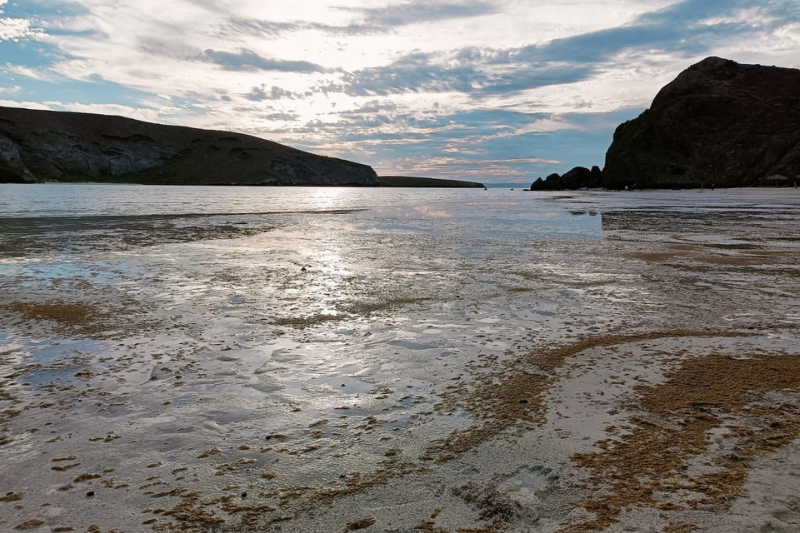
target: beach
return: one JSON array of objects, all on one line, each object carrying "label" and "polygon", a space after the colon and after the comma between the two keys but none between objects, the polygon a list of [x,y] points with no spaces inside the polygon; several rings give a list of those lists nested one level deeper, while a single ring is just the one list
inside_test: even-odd
[{"label": "beach", "polygon": [[3,185],[0,228],[0,529],[45,531],[522,532],[591,531],[796,531],[800,524],[800,277],[800,196],[795,189],[531,192],[500,190],[399,190],[284,188],[171,188],[123,186],[35,185],[48,193],[38,200],[21,186]]}]

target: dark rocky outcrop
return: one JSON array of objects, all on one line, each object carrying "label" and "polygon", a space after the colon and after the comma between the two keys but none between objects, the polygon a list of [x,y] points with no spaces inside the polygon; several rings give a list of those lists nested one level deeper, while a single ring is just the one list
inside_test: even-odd
[{"label": "dark rocky outcrop", "polygon": [[378,182],[381,187],[418,187],[441,188],[485,188],[482,183],[466,181],[446,179],[439,179],[419,177],[391,176],[378,176]]},{"label": "dark rocky outcrop", "polygon": [[530,191],[553,190],[575,190],[583,188],[595,188],[603,186],[603,175],[601,170],[597,166],[593,166],[591,170],[584,167],[575,167],[563,175],[555,173],[548,175],[545,179],[539,178],[531,184]]},{"label": "dark rocky outcrop", "polygon": [[301,151],[268,140],[237,133],[153,124],[116,116],[48,111],[0,107],[0,182],[77,181],[159,184],[223,185],[345,185],[378,186],[377,175],[369,166]]},{"label": "dark rocky outcrop", "polygon": [[530,191],[555,190],[560,190],[564,188],[559,173],[552,173],[543,179],[540,177],[533,182],[530,187]]},{"label": "dark rocky outcrop", "polygon": [[649,109],[636,118],[619,126],[606,156],[604,175],[605,186],[619,189],[626,185],[652,188],[673,187],[695,187],[713,184],[720,186],[745,186],[791,182],[800,172],[800,70],[740,64],[726,59],[710,57],[688,68],[658,93]]}]

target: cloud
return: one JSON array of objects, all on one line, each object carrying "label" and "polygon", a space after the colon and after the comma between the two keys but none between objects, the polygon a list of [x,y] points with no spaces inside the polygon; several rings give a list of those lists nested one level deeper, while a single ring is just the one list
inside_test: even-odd
[{"label": "cloud", "polygon": [[[529,170],[514,167],[507,161],[479,160],[460,159],[438,156],[424,157],[401,158],[391,161],[392,170],[396,170],[402,175],[420,175],[431,174],[441,177],[457,178],[461,176],[468,176],[473,178],[490,177],[520,178],[529,176]],[[384,171],[379,173],[387,175]]]},{"label": "cloud", "polygon": [[247,35],[274,39],[287,34],[303,31],[318,31],[326,34],[347,36],[383,34],[388,33],[391,29],[418,23],[431,22],[489,15],[498,12],[498,7],[494,4],[484,1],[469,1],[442,3],[423,1],[418,1],[373,8],[349,7],[336,7],[335,9],[355,14],[357,18],[345,24],[331,24],[313,21],[278,21],[232,16],[217,25],[218,36],[228,36]]},{"label": "cloud", "polygon": [[393,27],[425,22],[433,22],[451,19],[456,19],[494,14],[498,12],[498,5],[483,1],[467,1],[446,3],[423,1],[417,1],[385,6],[377,8],[339,8],[360,14],[368,23],[381,26],[389,26]]},{"label": "cloud", "polygon": [[270,121],[276,121],[293,122],[299,119],[300,117],[299,115],[292,113],[269,113],[271,114],[260,115],[262,119]]},{"label": "cloud", "polygon": [[145,121],[154,122],[159,120],[159,110],[141,108],[116,104],[85,104],[73,102],[46,102],[52,109],[76,112],[91,113],[110,115],[118,115]]},{"label": "cloud", "polygon": [[512,158],[497,160],[484,160],[478,161],[482,164],[497,164],[501,163],[510,164],[536,163],[555,164],[560,164],[561,161],[553,159],[533,158],[529,157],[527,158]]},{"label": "cloud", "polygon": [[295,99],[298,95],[290,91],[285,90],[276,86],[272,86],[267,92],[267,86],[262,84],[261,86],[253,87],[251,91],[243,96],[250,101],[278,100],[286,98],[287,99]]},{"label": "cloud", "polygon": [[46,69],[38,68],[33,68],[23,65],[15,65],[8,63],[1,67],[0,66],[0,71],[7,74],[23,76],[35,80],[52,82],[56,81],[56,77],[51,72]]},{"label": "cloud", "polygon": [[589,64],[609,60],[622,51],[633,49],[644,49],[679,52],[696,55],[708,51],[723,38],[740,39],[755,29],[747,18],[730,18],[725,21],[706,23],[707,19],[724,14],[734,14],[745,6],[755,4],[751,1],[733,0],[686,0],[660,10],[643,14],[628,25],[591,32],[551,41],[541,45],[528,46],[507,52],[508,58],[529,64],[564,61],[574,64]]},{"label": "cloud", "polygon": [[20,107],[29,109],[46,110],[50,110],[52,109],[48,104],[39,102],[31,101],[10,100],[0,99],[0,106],[9,107]]},{"label": "cloud", "polygon": [[437,167],[483,167],[501,165],[507,167],[510,165],[516,165],[540,163],[549,164],[561,164],[559,160],[532,157],[526,158],[492,159],[470,159],[442,156],[430,157],[425,159],[425,165],[430,168]]},{"label": "cloud", "polygon": [[159,113],[155,110],[115,104],[84,104],[72,102],[50,101],[39,102],[27,101],[13,101],[0,99],[0,106],[17,107],[23,107],[29,109],[45,110],[66,111],[112,115],[118,115],[145,121],[154,122],[161,120]]},{"label": "cloud", "polygon": [[327,87],[334,93],[339,90],[351,96],[387,95],[408,92],[470,92],[473,88],[473,83],[479,83],[485,80],[485,75],[477,70],[474,65],[467,64],[451,66],[444,66],[445,55],[440,53],[426,53],[417,51],[400,58],[389,65],[364,69],[345,74],[339,84],[332,84]]},{"label": "cloud", "polygon": [[235,71],[272,71],[302,73],[321,73],[330,71],[319,65],[306,61],[283,60],[263,57],[251,50],[241,48],[238,53],[234,53],[207,49],[202,53],[207,61],[219,66],[224,70]]},{"label": "cloud", "polygon": [[217,35],[223,37],[246,35],[257,37],[275,39],[287,34],[303,31],[317,31],[332,35],[361,35],[382,34],[388,32],[387,28],[373,24],[352,23],[339,25],[333,25],[324,23],[307,21],[276,21],[232,16],[226,19],[217,25]]},{"label": "cloud", "polygon": [[342,92],[351,96],[385,95],[408,93],[436,93],[459,92],[474,94],[507,94],[540,87],[573,83],[587,78],[596,72],[597,66],[578,62],[570,62],[567,56],[561,61],[532,61],[521,57],[521,49],[494,50],[490,49],[465,48],[454,52],[410,53],[385,66],[362,69],[344,75],[339,81],[320,88],[320,92]]},{"label": "cloud", "polygon": [[0,17],[0,41],[11,41],[16,42],[23,39],[43,34],[42,30],[31,27],[31,21],[27,19]]},{"label": "cloud", "polygon": [[[346,74],[339,81],[320,88],[322,92],[342,92],[351,96],[389,95],[407,93],[436,93],[461,92],[476,95],[512,95],[519,92],[548,86],[570,84],[591,78],[606,68],[620,54],[633,51],[644,52],[656,50],[660,53],[675,53],[689,57],[710,53],[720,42],[740,40],[764,31],[759,22],[751,19],[742,11],[751,8],[773,16],[773,24],[787,24],[782,17],[790,13],[797,19],[800,8],[793,8],[779,2],[765,7],[752,0],[686,0],[660,10],[643,14],[627,25],[580,34],[539,44],[503,49],[468,47],[451,51],[413,52],[404,55],[387,65],[362,69]],[[406,7],[414,4],[375,9],[375,20],[402,22],[406,19],[388,13],[406,13]],[[482,4],[470,4],[476,14]],[[424,10],[418,17],[426,17]],[[452,7],[457,4],[436,7]]]}]

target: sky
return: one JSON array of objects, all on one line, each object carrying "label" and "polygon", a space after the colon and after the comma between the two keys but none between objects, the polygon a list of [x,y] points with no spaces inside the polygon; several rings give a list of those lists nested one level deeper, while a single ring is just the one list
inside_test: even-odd
[{"label": "sky", "polygon": [[525,184],[554,172],[563,173],[575,166],[601,166],[616,126],[646,110],[658,90],[690,65],[712,55],[747,63],[800,68],[800,2],[796,0],[602,0],[455,0],[440,2],[409,0],[0,0],[0,105],[120,115],[153,122],[243,132],[316,153],[367,163],[381,175],[400,175]]}]

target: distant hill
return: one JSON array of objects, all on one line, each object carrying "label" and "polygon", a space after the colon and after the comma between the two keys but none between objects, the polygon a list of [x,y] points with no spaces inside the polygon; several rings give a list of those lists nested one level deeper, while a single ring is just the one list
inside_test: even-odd
[{"label": "distant hill", "polygon": [[0,182],[29,183],[47,181],[80,182],[100,182],[189,185],[343,185],[378,186],[377,176],[372,167],[340,159],[316,155],[259,138],[238,133],[154,124],[117,116],[0,107]]},{"label": "distant hill", "polygon": [[482,183],[466,181],[445,179],[439,179],[419,177],[391,176],[378,176],[378,184],[382,187],[426,187],[435,188],[439,187],[444,188],[485,188]]}]

